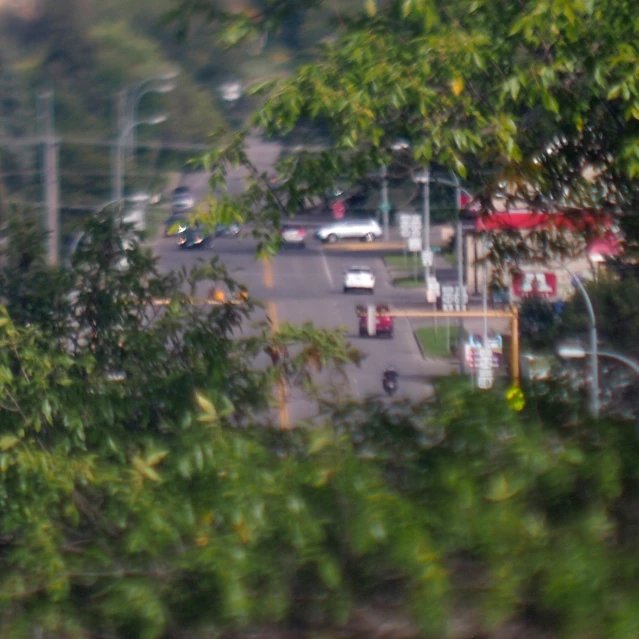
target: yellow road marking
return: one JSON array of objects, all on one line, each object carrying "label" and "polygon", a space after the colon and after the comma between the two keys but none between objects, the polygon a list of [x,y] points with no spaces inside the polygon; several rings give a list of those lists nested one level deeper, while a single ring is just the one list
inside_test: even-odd
[{"label": "yellow road marking", "polygon": [[274,288],[274,280],[272,267],[271,262],[267,258],[263,258],[262,261],[264,268],[264,283],[267,288]]},{"label": "yellow road marking", "polygon": [[[280,425],[283,430],[290,430],[290,416],[288,408],[286,387],[285,386],[283,380],[278,380],[277,387],[278,410]],[[267,315],[271,323],[273,332],[276,333],[279,331],[279,318],[276,303],[272,300],[267,302]],[[264,273],[264,282],[267,288],[273,288],[274,282],[273,272],[271,264],[269,260],[263,259]]]},{"label": "yellow road marking", "polygon": [[271,322],[274,334],[279,331],[279,320],[276,303],[272,301],[267,301],[267,314]]}]

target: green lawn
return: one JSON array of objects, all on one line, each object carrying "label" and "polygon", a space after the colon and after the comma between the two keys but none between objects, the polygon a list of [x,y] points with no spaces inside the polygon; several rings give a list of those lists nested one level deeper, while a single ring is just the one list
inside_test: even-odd
[{"label": "green lawn", "polygon": [[165,221],[170,215],[170,204],[158,204],[160,205],[149,206],[146,210],[146,219],[145,217],[146,227],[145,231],[147,241],[151,242],[155,241],[160,234]]},{"label": "green lawn", "polygon": [[[384,260],[388,268],[408,270],[413,269],[415,264],[416,264],[419,271],[423,268],[420,255],[418,254],[393,254],[384,254]],[[456,254],[449,252],[439,252],[438,255],[440,255],[452,266],[456,265]]]},{"label": "green lawn", "polygon": [[417,278],[409,277],[403,277],[397,278],[393,280],[393,285],[397,287],[404,288],[414,288],[425,287],[425,283],[422,275],[419,272]]},{"label": "green lawn", "polygon": [[[437,327],[431,326],[416,329],[415,333],[424,351],[425,355],[432,357],[448,357],[452,354],[449,348],[449,343],[453,347],[457,344],[458,326],[451,326],[448,333],[445,320],[442,320]],[[450,336],[449,342],[447,336],[447,332]]]},{"label": "green lawn", "polygon": [[384,256],[384,260],[387,266],[391,268],[404,269],[412,269],[416,263],[418,268],[422,269],[421,261],[418,255],[414,256],[408,253],[405,257],[403,254],[388,254]]}]

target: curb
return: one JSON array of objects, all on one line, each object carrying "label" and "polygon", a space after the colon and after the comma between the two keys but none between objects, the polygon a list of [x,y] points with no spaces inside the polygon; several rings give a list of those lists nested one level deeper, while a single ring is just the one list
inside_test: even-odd
[{"label": "curb", "polygon": [[387,242],[349,242],[330,244],[325,244],[323,249],[333,251],[377,251],[375,252],[394,250],[401,250],[404,246],[402,242],[397,242],[389,241]]},{"label": "curb", "polygon": [[408,320],[415,340],[419,351],[423,359],[425,360],[430,359],[426,357],[426,356],[421,343],[417,335],[415,330],[413,328],[412,323]]}]

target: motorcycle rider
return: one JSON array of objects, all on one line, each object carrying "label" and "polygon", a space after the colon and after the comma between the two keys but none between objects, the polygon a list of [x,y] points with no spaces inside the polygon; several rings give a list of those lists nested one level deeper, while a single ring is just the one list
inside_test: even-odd
[{"label": "motorcycle rider", "polygon": [[392,396],[397,390],[398,386],[398,374],[393,367],[388,367],[383,370],[382,376],[382,385],[384,390],[387,394]]}]

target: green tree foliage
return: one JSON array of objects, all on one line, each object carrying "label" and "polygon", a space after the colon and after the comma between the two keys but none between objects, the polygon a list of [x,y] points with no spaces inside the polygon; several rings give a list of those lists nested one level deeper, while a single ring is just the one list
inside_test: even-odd
[{"label": "green tree foliage", "polygon": [[[609,276],[586,284],[586,289],[591,300],[597,321],[598,335],[610,348],[636,357],[639,352],[639,327],[638,323],[639,305],[639,283],[635,277],[619,279]],[[583,297],[577,293],[566,306],[562,314],[562,331],[565,336],[586,334],[589,326],[587,311]]]},{"label": "green tree foliage", "polygon": [[[0,513],[2,636],[87,637],[92,633],[116,637],[205,637],[226,628],[240,630],[259,623],[295,623],[299,629],[347,622],[355,603],[393,594],[428,636],[443,636],[458,603],[471,597],[485,631],[518,614],[550,616],[567,636],[636,637],[636,501],[639,496],[635,468],[639,445],[631,425],[621,422],[581,423],[557,408],[542,421],[533,397],[522,412],[514,411],[499,393],[472,392],[452,379],[440,385],[435,403],[387,407],[376,399],[360,404],[344,401],[324,403],[316,428],[282,432],[270,426],[271,389],[277,380],[309,382],[320,365],[340,367],[358,358],[341,335],[285,325],[275,337],[265,325],[239,336],[255,309],[252,301],[202,308],[187,304],[187,295],[212,284],[239,291],[216,259],[190,273],[158,275],[152,255],[141,249],[130,229],[108,211],[92,221],[69,269],[43,277],[42,238],[31,225],[17,229],[22,243],[12,243],[0,289]],[[258,354],[278,348],[284,357],[274,365],[259,364]]]},{"label": "green tree foliage", "polygon": [[[391,159],[390,148],[399,137],[411,142],[411,151],[394,156],[411,170],[430,163],[458,173],[477,189],[486,208],[494,195],[504,193],[537,208],[568,213],[592,210],[617,215],[628,232],[637,206],[637,177],[639,170],[636,26],[633,3],[573,0],[558,4],[550,0],[522,3],[470,1],[395,0],[363,3],[360,14],[343,21],[334,39],[320,48],[319,59],[302,66],[292,78],[269,85],[267,102],[254,119],[272,135],[289,134],[310,120],[329,127],[335,152],[349,155],[350,172],[370,172]],[[341,161],[328,162],[321,152],[314,159],[314,169],[303,172],[309,186],[320,186],[330,169],[334,179],[342,173]],[[542,250],[569,250],[563,240],[547,230],[537,234]],[[205,15],[214,3],[180,3]],[[224,23],[231,17],[213,12],[207,15]],[[279,11],[295,2],[274,2]],[[310,162],[306,155],[299,160],[307,170]],[[228,28],[241,29],[239,21]]]},{"label": "green tree foliage", "polygon": [[538,296],[532,296],[523,300],[520,307],[520,332],[523,343],[534,348],[552,348],[555,344],[558,334],[559,318],[556,312],[554,303]]}]

